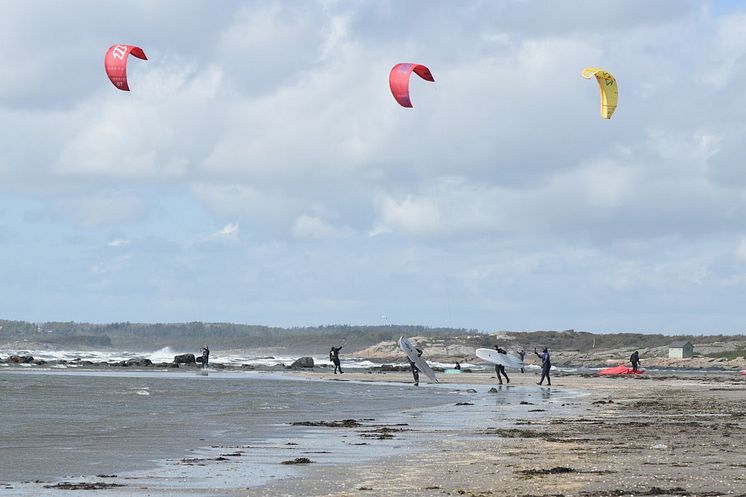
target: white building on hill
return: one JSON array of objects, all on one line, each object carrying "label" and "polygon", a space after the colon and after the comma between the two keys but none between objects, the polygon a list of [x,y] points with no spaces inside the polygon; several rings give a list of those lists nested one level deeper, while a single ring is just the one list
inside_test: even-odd
[{"label": "white building on hill", "polygon": [[679,359],[684,358],[689,358],[693,357],[693,346],[690,342],[686,341],[675,341],[670,344],[669,349],[669,358]]}]

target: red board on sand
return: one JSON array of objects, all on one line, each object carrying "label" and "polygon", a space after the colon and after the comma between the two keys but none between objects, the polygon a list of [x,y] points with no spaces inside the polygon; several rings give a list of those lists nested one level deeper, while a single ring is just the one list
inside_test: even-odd
[{"label": "red board on sand", "polygon": [[742,371],[741,372],[742,375],[746,375],[746,370],[744,370]]},{"label": "red board on sand", "polygon": [[637,374],[643,374],[645,370],[639,369],[635,371],[631,368],[624,365],[619,365],[619,366],[603,369],[598,373],[601,375],[616,375]]}]

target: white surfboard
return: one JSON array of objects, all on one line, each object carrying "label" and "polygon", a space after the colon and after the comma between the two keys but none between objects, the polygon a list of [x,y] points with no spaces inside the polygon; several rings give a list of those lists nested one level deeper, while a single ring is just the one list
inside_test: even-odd
[{"label": "white surfboard", "polygon": [[481,359],[494,364],[501,365],[508,368],[520,369],[525,366],[519,358],[509,354],[498,353],[495,349],[480,348],[476,350],[476,356]]},{"label": "white surfboard", "polygon": [[432,381],[438,383],[437,379],[434,372],[423,358],[418,356],[418,352],[408,339],[402,336],[399,341],[400,348],[404,351],[410,361],[415,363],[418,369],[422,372]]}]

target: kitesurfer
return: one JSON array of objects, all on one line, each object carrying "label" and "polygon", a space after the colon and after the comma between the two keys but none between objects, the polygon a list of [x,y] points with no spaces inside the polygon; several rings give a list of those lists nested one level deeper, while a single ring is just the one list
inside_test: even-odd
[{"label": "kitesurfer", "polygon": [[548,387],[551,386],[550,373],[551,365],[549,349],[545,347],[541,356],[537,351],[535,347],[534,352],[542,361],[542,373],[540,381],[536,384],[541,385],[546,377]]},{"label": "kitesurfer", "polygon": [[630,361],[632,365],[632,371],[637,373],[638,369],[638,365],[640,364],[639,353],[640,352],[636,351],[630,356]]},{"label": "kitesurfer", "polygon": [[334,374],[337,374],[338,369],[341,375],[343,372],[341,368],[341,365],[339,356],[339,352],[342,347],[333,347],[332,345],[329,355],[330,359],[334,365]]},{"label": "kitesurfer", "polygon": [[461,366],[459,362],[457,360],[455,363],[454,369],[459,370],[461,370]]},{"label": "kitesurfer", "polygon": [[202,368],[206,368],[208,367],[209,357],[210,352],[208,347],[209,346],[205,345],[202,348]]},{"label": "kitesurfer", "polygon": [[[522,363],[524,362],[525,354],[526,354],[524,349],[520,349],[518,352],[518,355]],[[525,373],[523,365],[520,369],[521,371],[521,373]]]},{"label": "kitesurfer", "polygon": [[[503,383],[501,376],[501,374],[505,376],[506,382],[509,383],[510,379],[506,373],[504,365],[496,364],[495,369],[499,383],[501,386]],[[499,354],[506,354],[507,356],[507,351],[501,348],[497,345],[493,346]]]},{"label": "kitesurfer", "polygon": [[[414,381],[414,385],[418,387],[419,381],[419,370],[414,361],[410,360],[409,360],[411,371],[413,375]],[[417,350],[418,357],[422,357],[423,351],[419,347],[415,347],[416,352]]]}]

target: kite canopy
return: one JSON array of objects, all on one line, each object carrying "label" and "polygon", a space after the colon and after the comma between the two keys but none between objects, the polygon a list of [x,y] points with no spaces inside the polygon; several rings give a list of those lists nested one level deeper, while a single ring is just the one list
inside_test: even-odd
[{"label": "kite canopy", "polygon": [[125,91],[129,91],[126,71],[128,56],[131,54],[136,57],[143,60],[147,60],[145,53],[140,47],[128,45],[112,45],[107,51],[105,55],[105,68],[107,75],[116,88]]},{"label": "kite canopy", "polygon": [[590,79],[595,76],[600,89],[601,99],[601,116],[606,119],[610,119],[617,106],[618,96],[618,88],[616,80],[612,74],[600,68],[584,68],[581,74],[583,78]]},{"label": "kite canopy", "polygon": [[409,83],[411,73],[414,72],[423,79],[434,83],[434,79],[429,69],[423,65],[411,63],[398,63],[390,70],[389,81],[391,91],[394,97],[399,104],[404,107],[413,107],[409,94]]},{"label": "kite canopy", "polygon": [[644,373],[644,370],[639,369],[635,371],[631,368],[624,365],[619,365],[619,366],[603,369],[599,371],[599,375],[619,375],[636,374],[640,374]]}]

